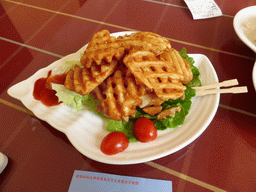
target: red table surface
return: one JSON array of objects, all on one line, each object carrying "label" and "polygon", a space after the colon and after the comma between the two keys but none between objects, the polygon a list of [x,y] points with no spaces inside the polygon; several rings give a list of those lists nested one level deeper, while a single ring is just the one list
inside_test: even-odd
[{"label": "red table surface", "polygon": [[[98,0],[61,1],[0,0],[0,115],[0,151],[8,156],[9,161],[7,166],[0,176],[0,191],[68,191],[74,170],[83,170],[156,179],[168,180],[173,182],[173,191],[256,191],[256,104],[255,100],[256,96],[252,81],[252,70],[255,60],[255,55],[237,36],[233,27],[233,20],[236,13],[243,8],[256,4],[254,0],[247,0],[236,2],[229,0],[224,1],[215,0],[222,11],[223,15],[219,17],[200,20],[193,20],[192,16],[184,1],[180,0],[130,0],[110,0],[106,1]],[[173,48],[180,50],[183,46],[191,53],[198,53],[206,55],[212,63],[218,75],[220,81],[237,78],[240,84],[248,87],[248,94],[222,94],[219,107],[213,120],[200,137],[184,148],[170,155],[153,161],[132,165],[113,165],[100,163],[88,158],[77,151],[71,144],[66,136],[45,122],[37,118],[19,101],[6,94],[9,87],[31,76],[39,69],[48,65],[66,55],[75,52],[87,43],[94,33],[103,29],[108,29],[111,33],[122,31],[134,30],[155,32],[169,39]]]}]

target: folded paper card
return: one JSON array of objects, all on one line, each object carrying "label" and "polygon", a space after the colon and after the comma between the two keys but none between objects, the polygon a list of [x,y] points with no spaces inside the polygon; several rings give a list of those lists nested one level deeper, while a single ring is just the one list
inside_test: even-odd
[{"label": "folded paper card", "polygon": [[204,19],[209,18],[220,16],[222,15],[222,11],[221,10],[215,2],[214,0],[184,0],[192,14],[194,20],[200,19]]},{"label": "folded paper card", "polygon": [[172,181],[161,180],[136,177],[128,176],[122,176],[111,174],[91,172],[87,171],[83,171],[75,170],[71,182],[69,189],[69,192],[79,192],[83,191],[88,192],[86,191],[95,192],[114,192],[118,191],[133,192],[168,192],[172,192]]}]

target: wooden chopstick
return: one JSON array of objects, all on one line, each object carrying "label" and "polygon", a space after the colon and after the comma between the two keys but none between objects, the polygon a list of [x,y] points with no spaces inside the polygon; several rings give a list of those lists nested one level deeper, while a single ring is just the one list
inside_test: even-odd
[{"label": "wooden chopstick", "polygon": [[224,93],[244,93],[248,92],[247,87],[245,86],[241,87],[237,87],[226,89],[219,89],[203,90],[196,90],[196,96],[202,96],[211,94]]},{"label": "wooden chopstick", "polygon": [[236,87],[225,89],[217,89],[215,88],[226,87],[237,85],[238,85],[238,83],[237,79],[234,79],[230,80],[224,81],[220,83],[214,84],[198,87],[191,87],[196,90],[196,96],[202,96],[210,94],[225,93],[244,93],[248,92],[247,87],[245,86],[240,87]]},{"label": "wooden chopstick", "polygon": [[194,87],[192,88],[198,90],[203,89],[209,89],[219,87],[227,87],[235,85],[238,85],[238,83],[237,79],[233,79],[231,80],[227,80],[220,83],[208,85],[199,87]]}]

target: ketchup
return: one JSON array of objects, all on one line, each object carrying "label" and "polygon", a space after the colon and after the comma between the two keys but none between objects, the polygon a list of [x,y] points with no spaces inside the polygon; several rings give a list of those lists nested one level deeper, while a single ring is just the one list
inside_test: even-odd
[{"label": "ketchup", "polygon": [[50,107],[51,106],[59,105],[61,102],[58,101],[58,97],[54,94],[56,94],[56,91],[51,89],[51,83],[64,84],[66,76],[66,74],[58,75],[51,76],[51,71],[49,71],[47,77],[45,78],[41,78],[36,81],[34,85],[34,88],[33,95],[36,100],[40,100],[43,104]]}]

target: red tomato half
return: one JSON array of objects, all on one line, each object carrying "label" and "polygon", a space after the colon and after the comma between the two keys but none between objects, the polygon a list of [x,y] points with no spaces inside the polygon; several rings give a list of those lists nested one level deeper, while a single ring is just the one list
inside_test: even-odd
[{"label": "red tomato half", "polygon": [[137,119],[134,125],[133,131],[136,138],[141,142],[147,142],[155,140],[157,137],[157,130],[154,124],[150,119],[143,117]]},{"label": "red tomato half", "polygon": [[120,132],[110,132],[102,141],[101,146],[101,150],[104,154],[109,155],[113,155],[123,151],[128,147],[129,143],[127,136],[124,133]]}]

